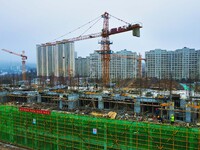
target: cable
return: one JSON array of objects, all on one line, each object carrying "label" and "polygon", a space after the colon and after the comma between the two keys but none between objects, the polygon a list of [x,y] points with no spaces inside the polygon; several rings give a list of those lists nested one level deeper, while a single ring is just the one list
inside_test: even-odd
[{"label": "cable", "polygon": [[57,41],[56,40],[65,36],[76,31],[90,23],[98,19],[99,18],[101,18],[101,16],[98,17],[90,21],[75,29],[65,34],[54,39],[53,41]]},{"label": "cable", "polygon": [[100,22],[98,21],[102,18],[99,18],[98,20],[87,29],[79,36],[82,36],[84,34],[90,29],[98,22]]},{"label": "cable", "polygon": [[[110,16],[116,19],[129,25],[131,25],[131,23],[129,23],[123,20],[109,14]],[[142,26],[144,25],[140,22],[135,22],[135,24],[140,24]],[[132,23],[133,25],[133,22]]]},{"label": "cable", "polygon": [[132,23],[129,23],[123,20],[109,14],[110,16],[116,19],[129,25],[130,24]]}]

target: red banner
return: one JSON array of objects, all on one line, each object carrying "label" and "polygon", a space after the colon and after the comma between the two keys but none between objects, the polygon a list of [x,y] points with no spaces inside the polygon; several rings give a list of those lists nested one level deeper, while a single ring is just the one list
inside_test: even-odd
[{"label": "red banner", "polygon": [[28,112],[39,114],[50,115],[51,113],[51,111],[47,110],[42,110],[27,108],[23,107],[19,107],[19,111]]}]

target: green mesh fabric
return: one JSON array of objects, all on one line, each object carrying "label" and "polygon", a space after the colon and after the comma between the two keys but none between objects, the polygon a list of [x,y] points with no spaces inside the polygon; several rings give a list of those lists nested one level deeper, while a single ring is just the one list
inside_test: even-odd
[{"label": "green mesh fabric", "polygon": [[149,149],[170,150],[174,149],[181,150],[196,150],[200,149],[200,128],[193,128],[174,126],[162,124],[158,124],[139,122],[135,122],[118,120],[114,120],[103,118],[97,118],[89,116],[76,115],[59,112],[51,112],[51,115],[38,114],[27,112],[21,112],[17,107],[11,106],[0,105],[0,141],[6,142],[36,150],[111,150],[122,150]]}]

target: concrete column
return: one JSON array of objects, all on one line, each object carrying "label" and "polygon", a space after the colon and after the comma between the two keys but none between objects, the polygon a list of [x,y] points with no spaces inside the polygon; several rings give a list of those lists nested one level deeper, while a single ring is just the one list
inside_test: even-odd
[{"label": "concrete column", "polygon": [[186,115],[185,113],[186,116],[185,121],[188,123],[192,122],[191,121],[191,108],[190,107],[186,107]]},{"label": "concrete column", "polygon": [[60,94],[59,97],[59,109],[62,110],[63,106],[62,97],[63,99],[63,94]]},{"label": "concrete column", "polygon": [[59,109],[62,110],[63,106],[62,100],[60,98],[59,103]]},{"label": "concrete column", "polygon": [[41,103],[41,95],[39,94],[37,94],[37,102],[40,103]]},{"label": "concrete column", "polygon": [[78,103],[79,96],[76,94],[70,94],[72,95],[68,95],[68,100],[70,100],[70,102],[68,102],[68,108],[71,109],[75,109],[77,107]]},{"label": "concrete column", "polygon": [[102,98],[102,96],[98,96],[98,109],[104,109],[104,104]]},{"label": "concrete column", "polygon": [[134,105],[134,112],[136,113],[140,113],[141,111],[140,102],[141,101],[137,100]]}]

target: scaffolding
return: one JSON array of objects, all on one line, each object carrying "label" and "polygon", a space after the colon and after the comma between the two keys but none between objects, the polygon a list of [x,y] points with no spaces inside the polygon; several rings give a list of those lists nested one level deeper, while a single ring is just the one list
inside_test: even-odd
[{"label": "scaffolding", "polygon": [[158,124],[120,120],[113,120],[105,118],[98,118],[89,116],[70,114],[65,112],[53,111],[48,114],[42,114],[35,112],[27,112],[21,111],[17,106],[12,106],[0,105],[0,141],[5,142],[35,150],[81,150],[120,150],[143,149],[173,150],[177,149],[182,150],[200,150],[200,129],[198,128],[187,127]]}]

